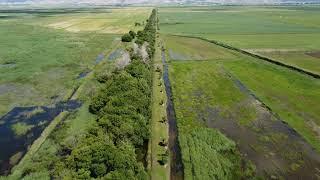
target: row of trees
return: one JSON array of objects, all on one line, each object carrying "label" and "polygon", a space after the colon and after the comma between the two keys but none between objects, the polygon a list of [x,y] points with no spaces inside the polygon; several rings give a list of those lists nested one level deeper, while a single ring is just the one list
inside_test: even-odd
[{"label": "row of trees", "polygon": [[[97,115],[96,123],[92,126],[76,146],[69,150],[65,150],[59,161],[53,165],[53,174],[54,178],[63,178],[67,177],[75,179],[106,178],[104,179],[147,179],[147,175],[141,162],[137,162],[137,149],[142,147],[145,141],[149,140],[149,121],[151,117],[151,107],[150,109],[151,100],[152,70],[151,61],[147,62],[142,61],[142,58],[138,55],[131,54],[132,63],[122,70],[118,70],[112,73],[108,80],[102,83],[102,88],[92,99],[91,104],[89,108],[90,112]],[[149,45],[147,49],[149,57],[153,57],[155,47],[156,19],[156,12],[154,9],[144,30],[137,33],[136,42],[140,46],[146,42]]]}]

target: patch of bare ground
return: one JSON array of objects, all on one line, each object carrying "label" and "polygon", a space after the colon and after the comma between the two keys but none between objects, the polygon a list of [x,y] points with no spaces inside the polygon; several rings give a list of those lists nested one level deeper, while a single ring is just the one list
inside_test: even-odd
[{"label": "patch of bare ground", "polygon": [[17,87],[13,84],[7,83],[9,84],[0,84],[0,95],[4,95],[5,94],[13,91],[17,89]]},{"label": "patch of bare ground", "polygon": [[258,49],[242,49],[251,53],[265,53],[280,52],[278,53],[283,52],[281,53],[286,52],[294,52],[303,51],[303,49],[282,49],[266,48],[262,48]]},{"label": "patch of bare ground", "polygon": [[179,53],[174,51],[171,49],[169,49],[169,53],[170,59],[175,60],[188,60],[192,59],[192,58],[184,54]]},{"label": "patch of bare ground", "polygon": [[312,52],[308,52],[304,54],[317,58],[319,58],[320,60],[320,51],[316,51]]},{"label": "patch of bare ground", "polygon": [[125,51],[122,55],[121,58],[118,59],[115,64],[116,64],[117,69],[122,69],[129,65],[131,61],[129,52]]}]

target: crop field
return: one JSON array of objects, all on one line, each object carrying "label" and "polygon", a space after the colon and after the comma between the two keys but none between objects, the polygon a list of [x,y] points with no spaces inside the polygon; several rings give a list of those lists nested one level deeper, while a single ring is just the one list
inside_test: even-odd
[{"label": "crop field", "polygon": [[[98,85],[86,80],[88,75],[91,79],[97,75],[91,71],[95,70],[98,74],[109,73],[114,66],[112,62],[122,57],[125,46],[120,47],[120,35],[125,31],[142,29],[151,11],[151,8],[124,8],[122,9],[100,9],[98,13],[88,10],[69,11],[65,10],[50,10],[43,12],[39,10],[27,11],[8,11],[0,14],[0,112],[1,146],[7,146],[6,151],[1,153],[0,166],[1,174],[7,174],[9,169],[20,160],[34,141],[49,124],[61,111],[78,109],[80,105],[77,100],[86,101],[92,94]],[[78,126],[73,131],[88,125],[86,121],[88,113],[88,104],[85,110],[81,109],[80,118],[75,117],[71,126]],[[62,21],[70,21],[77,21],[77,25],[62,27]],[[136,11],[136,16],[129,15]]]},{"label": "crop field", "polygon": [[253,7],[239,6],[219,6],[215,7],[197,7],[175,8],[160,8],[160,15],[161,33],[168,34],[184,35],[202,37],[211,40],[215,40],[221,42],[255,53],[275,59],[284,63],[289,64],[314,73],[320,74],[320,60],[319,56],[320,46],[320,25],[318,18],[320,15],[320,6],[305,6],[300,7],[290,6]]},{"label": "crop field", "polygon": [[[320,81],[297,72],[225,49],[221,49],[213,44],[206,48],[197,44],[208,44],[198,39],[165,35],[167,56],[170,60],[170,75],[179,131],[179,136],[186,178],[211,178],[220,171],[231,172],[246,178],[254,176],[269,178],[273,177],[284,178],[291,178],[295,177],[306,178],[319,176],[317,169],[320,165],[318,119],[320,110],[316,104],[320,101],[320,95],[318,91],[320,87]],[[240,154],[245,154],[246,166],[242,167],[247,171],[236,170],[240,161],[221,160],[219,154],[225,152],[216,150],[208,156],[208,152],[204,152],[206,147],[210,145],[207,135],[198,132],[205,131],[213,134],[217,129],[222,133],[215,138],[221,145],[236,142],[235,152],[239,150]],[[220,166],[231,169],[218,169],[219,165],[208,166],[210,173],[205,170],[198,161],[201,157],[211,162],[230,162],[229,166],[225,165]],[[205,61],[201,56],[192,55],[193,60],[183,61],[169,54],[171,49],[181,56],[190,56],[191,48],[195,54],[209,54]],[[236,153],[222,156],[234,160],[241,157]],[[195,133],[197,128],[203,129]]]},{"label": "crop field", "polygon": [[13,12],[9,13],[0,13],[0,16],[7,17],[9,16],[11,18],[2,18],[6,21],[19,22],[24,24],[40,26],[47,27],[55,29],[62,29],[71,32],[92,32],[114,34],[122,34],[127,32],[130,30],[140,30],[145,26],[145,21],[150,13],[152,8],[138,8],[117,8],[101,9],[93,10],[87,9],[74,11],[59,11],[57,10],[47,11],[39,13],[21,14]]}]

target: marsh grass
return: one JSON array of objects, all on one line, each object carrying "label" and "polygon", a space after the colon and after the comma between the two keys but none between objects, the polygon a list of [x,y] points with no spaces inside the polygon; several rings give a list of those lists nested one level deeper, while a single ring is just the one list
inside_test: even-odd
[{"label": "marsh grass", "polygon": [[271,64],[252,59],[251,60],[241,61],[226,62],[225,66],[266,104],[276,113],[279,114],[281,119],[285,121],[308,141],[319,153],[320,149],[320,146],[317,132],[313,131],[309,122],[314,122],[314,125],[319,126],[320,124],[318,117],[320,116],[319,112],[320,112],[319,106],[315,105],[320,101],[320,81],[302,74]]},{"label": "marsh grass", "polygon": [[17,123],[12,125],[11,128],[15,135],[18,136],[23,136],[27,134],[29,130],[30,130],[35,126],[33,125],[29,125],[23,122],[19,122]]}]

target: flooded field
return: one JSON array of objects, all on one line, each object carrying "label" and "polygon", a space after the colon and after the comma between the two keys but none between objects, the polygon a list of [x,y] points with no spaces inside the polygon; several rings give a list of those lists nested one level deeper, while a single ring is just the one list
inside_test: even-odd
[{"label": "flooded field", "polygon": [[258,175],[270,177],[284,177],[287,179],[312,179],[320,176],[320,155],[293,129],[280,119],[278,115],[273,113],[270,108],[265,105],[253,94],[240,81],[229,75],[239,90],[247,95],[247,98],[239,103],[240,106],[251,106],[253,105],[256,110],[257,116],[255,120],[243,126],[239,122],[236,116],[236,112],[227,117],[223,117],[219,112],[219,109],[212,109],[208,107],[208,113],[212,115],[205,118],[207,126],[218,129],[236,142],[241,152],[256,165]]},{"label": "flooded field", "polygon": [[27,151],[34,141],[40,136],[42,132],[54,118],[58,116],[62,111],[71,111],[76,109],[80,107],[81,103],[75,100],[71,100],[67,102],[61,102],[51,106],[44,106],[22,107],[18,107],[14,108],[4,116],[0,118],[0,147],[6,147],[1,149],[0,158],[0,174],[8,174],[13,166],[19,162],[19,161]]},{"label": "flooded field", "polygon": [[[272,112],[271,108],[267,106],[252,93],[244,84],[229,73],[217,63],[213,62],[177,62],[172,63],[173,82],[175,90],[174,98],[176,102],[175,105],[180,117],[178,120],[183,122],[185,127],[193,127],[200,126],[212,128],[218,130],[235,142],[242,156],[246,159],[253,163],[256,176],[271,179],[317,179],[320,175],[320,154],[309,144],[293,129],[287,124],[280,119],[278,115]],[[188,157],[183,157],[184,160]]]}]

